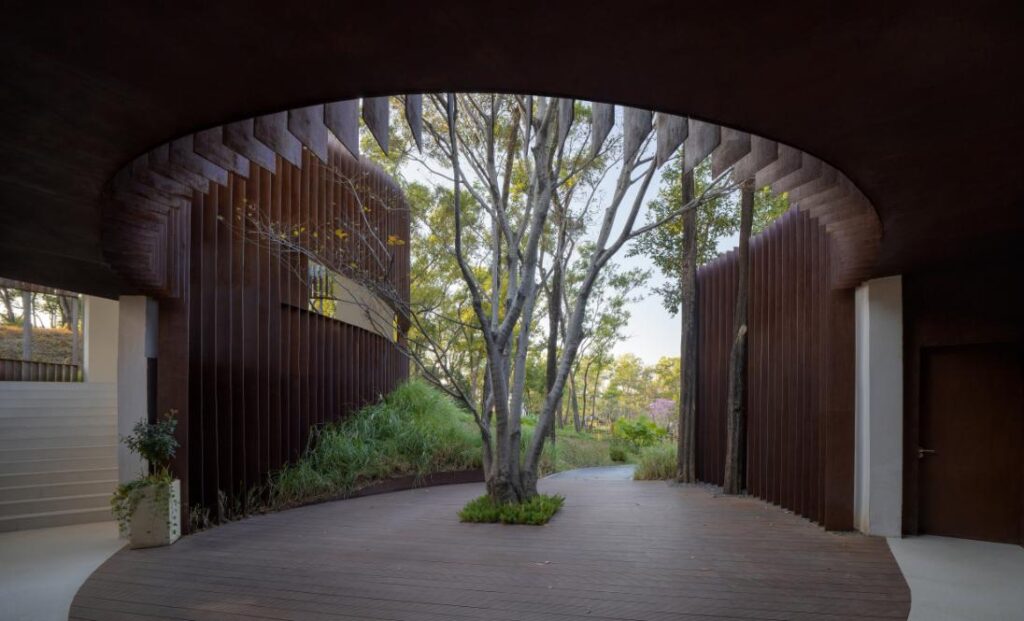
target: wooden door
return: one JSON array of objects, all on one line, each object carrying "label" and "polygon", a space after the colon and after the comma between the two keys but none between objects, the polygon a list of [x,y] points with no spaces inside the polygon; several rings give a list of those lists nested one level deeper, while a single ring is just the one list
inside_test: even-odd
[{"label": "wooden door", "polygon": [[930,534],[1000,542],[1024,543],[1024,403],[1024,372],[1020,349],[1006,345],[973,345],[925,349],[922,361],[920,444],[925,451],[910,457],[920,459],[920,532]]}]

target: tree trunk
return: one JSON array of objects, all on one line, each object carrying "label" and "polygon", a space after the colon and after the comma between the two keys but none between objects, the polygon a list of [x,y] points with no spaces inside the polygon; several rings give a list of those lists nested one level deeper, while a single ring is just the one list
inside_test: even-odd
[{"label": "tree trunk", "polygon": [[16,321],[16,317],[13,308],[12,290],[7,288],[0,288],[0,300],[2,300],[4,307],[4,317],[6,322],[13,325]]},{"label": "tree trunk", "polygon": [[747,345],[747,319],[749,264],[749,240],[751,231],[754,191],[752,180],[746,180],[741,187],[741,215],[738,257],[738,278],[734,325],[735,338],[730,358],[728,408],[727,413],[727,438],[723,490],[724,494],[739,494],[745,489],[746,423]]},{"label": "tree trunk", "polygon": [[[677,480],[682,483],[696,482],[695,435],[696,375],[697,355],[697,329],[696,316],[697,310],[696,289],[697,209],[687,211],[683,218],[683,261],[680,286],[682,303],[680,312],[681,322],[680,358],[681,362],[679,416],[677,439]],[[695,193],[693,172],[689,171],[682,177],[682,199],[684,205],[693,199]]]},{"label": "tree trunk", "polygon": [[22,305],[23,325],[22,330],[23,334],[22,345],[22,360],[31,360],[32,354],[32,339],[33,317],[33,294],[28,291],[22,291]]},{"label": "tree trunk", "polygon": [[79,364],[80,354],[79,321],[79,300],[77,296],[70,298],[70,317],[71,329],[72,345],[71,364],[75,365]]},{"label": "tree trunk", "polygon": [[582,401],[582,410],[581,414],[582,424],[582,428],[586,428],[587,424],[587,416],[590,411],[588,404],[589,392],[588,394],[589,383],[589,379],[588,377],[591,364],[589,360],[584,370],[583,378]]},{"label": "tree trunk", "polygon": [[580,411],[575,381],[575,373],[570,373],[570,395],[573,418],[573,424],[575,432],[580,432],[582,428],[581,425]]},{"label": "tree trunk", "polygon": [[[547,348],[546,386],[546,392],[550,393],[555,384],[558,368],[558,346],[559,328],[561,320],[561,307],[563,279],[563,257],[567,234],[564,214],[560,214],[560,219],[556,249],[553,264],[552,279],[549,296],[549,328]],[[556,432],[555,425],[551,424],[549,430],[538,430],[538,432],[548,432],[553,443],[556,439]],[[561,404],[559,404],[556,418],[561,419]]]}]

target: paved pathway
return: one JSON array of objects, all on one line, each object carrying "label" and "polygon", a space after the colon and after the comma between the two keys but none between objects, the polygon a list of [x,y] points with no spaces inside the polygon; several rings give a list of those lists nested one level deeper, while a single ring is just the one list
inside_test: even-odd
[{"label": "paved pathway", "polygon": [[118,538],[117,524],[112,521],[40,529],[17,531],[0,534],[0,621],[60,621],[67,618],[69,607],[77,591],[93,571],[126,543]]},{"label": "paved pathway", "polygon": [[911,588],[913,603],[910,617],[911,621],[999,621],[1024,618],[1024,550],[1021,546],[934,536],[913,537],[888,539],[888,543]]},{"label": "paved pathway", "polygon": [[121,551],[99,568],[80,590],[70,610],[74,619],[189,619],[194,621],[260,619],[364,619],[418,621],[522,621],[790,619],[905,619],[910,606],[908,590],[884,539],[829,533],[801,518],[752,498],[716,497],[708,488],[651,482],[550,479],[541,481],[541,491],[566,495],[566,506],[544,527],[458,523],[455,513],[465,502],[483,492],[483,484],[451,485],[320,504],[245,520],[186,537],[170,548]]},{"label": "paved pathway", "polygon": [[550,475],[544,478],[551,480],[556,479],[589,480],[632,480],[636,466],[632,464],[627,465],[594,467],[577,469],[558,472]]}]

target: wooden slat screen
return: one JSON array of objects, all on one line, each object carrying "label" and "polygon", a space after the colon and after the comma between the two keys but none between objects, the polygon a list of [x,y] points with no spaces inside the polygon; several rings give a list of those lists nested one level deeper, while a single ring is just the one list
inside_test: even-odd
[{"label": "wooden slat screen", "polygon": [[[209,194],[195,193],[184,240],[188,276],[180,297],[160,299],[160,333],[157,398],[159,411],[178,410],[180,448],[173,467],[182,480],[185,509],[199,504],[216,514],[219,493],[233,499],[266,482],[266,476],[301,455],[315,426],[340,418],[387,393],[408,376],[408,365],[398,346],[390,339],[309,310],[307,257],[284,252],[253,233],[253,215],[261,222],[273,222],[305,244],[322,244],[325,252],[337,250],[339,244],[355,244],[356,230],[348,236],[328,235],[340,220],[346,228],[362,219],[381,236],[408,240],[410,223],[404,200],[394,182],[373,166],[358,162],[333,143],[326,166],[304,149],[301,169],[278,157],[276,174],[253,164],[248,180],[231,173],[226,186],[212,184]],[[409,245],[392,246],[394,261],[384,275],[408,300],[409,282]],[[375,270],[367,251],[351,253],[359,269]],[[357,202],[353,186],[364,197],[385,197],[396,209],[385,209],[376,201]]]},{"label": "wooden slat screen", "polygon": [[79,365],[0,358],[0,381],[51,382],[81,382],[82,378]]},{"label": "wooden slat screen", "polygon": [[[793,209],[751,241],[749,321],[747,471],[747,490],[753,495],[779,505],[835,530],[852,528],[853,380],[853,290],[832,290],[829,283],[834,251],[825,229],[805,213]],[[733,250],[698,271],[697,470],[699,480],[721,485],[724,472],[728,370],[737,280],[737,256]]]}]

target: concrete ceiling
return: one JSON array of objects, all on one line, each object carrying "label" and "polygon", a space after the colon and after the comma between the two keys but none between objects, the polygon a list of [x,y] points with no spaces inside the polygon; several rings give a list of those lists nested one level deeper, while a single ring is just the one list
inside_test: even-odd
[{"label": "concrete ceiling", "polygon": [[305,105],[367,95],[454,90],[528,92],[628,104],[705,119],[791,144],[840,169],[864,191],[878,210],[884,232],[876,275],[921,269],[962,257],[1019,257],[1018,240],[1024,231],[1024,181],[1018,153],[1024,137],[1024,23],[1018,3],[860,2],[842,9],[831,3],[704,2],[689,10],[679,1],[626,3],[336,2],[257,5],[251,2],[78,4],[58,7],[34,3],[6,9],[0,40],[0,276],[108,295],[127,289],[102,258],[99,209],[106,184],[124,163],[172,138],[234,120]]}]

